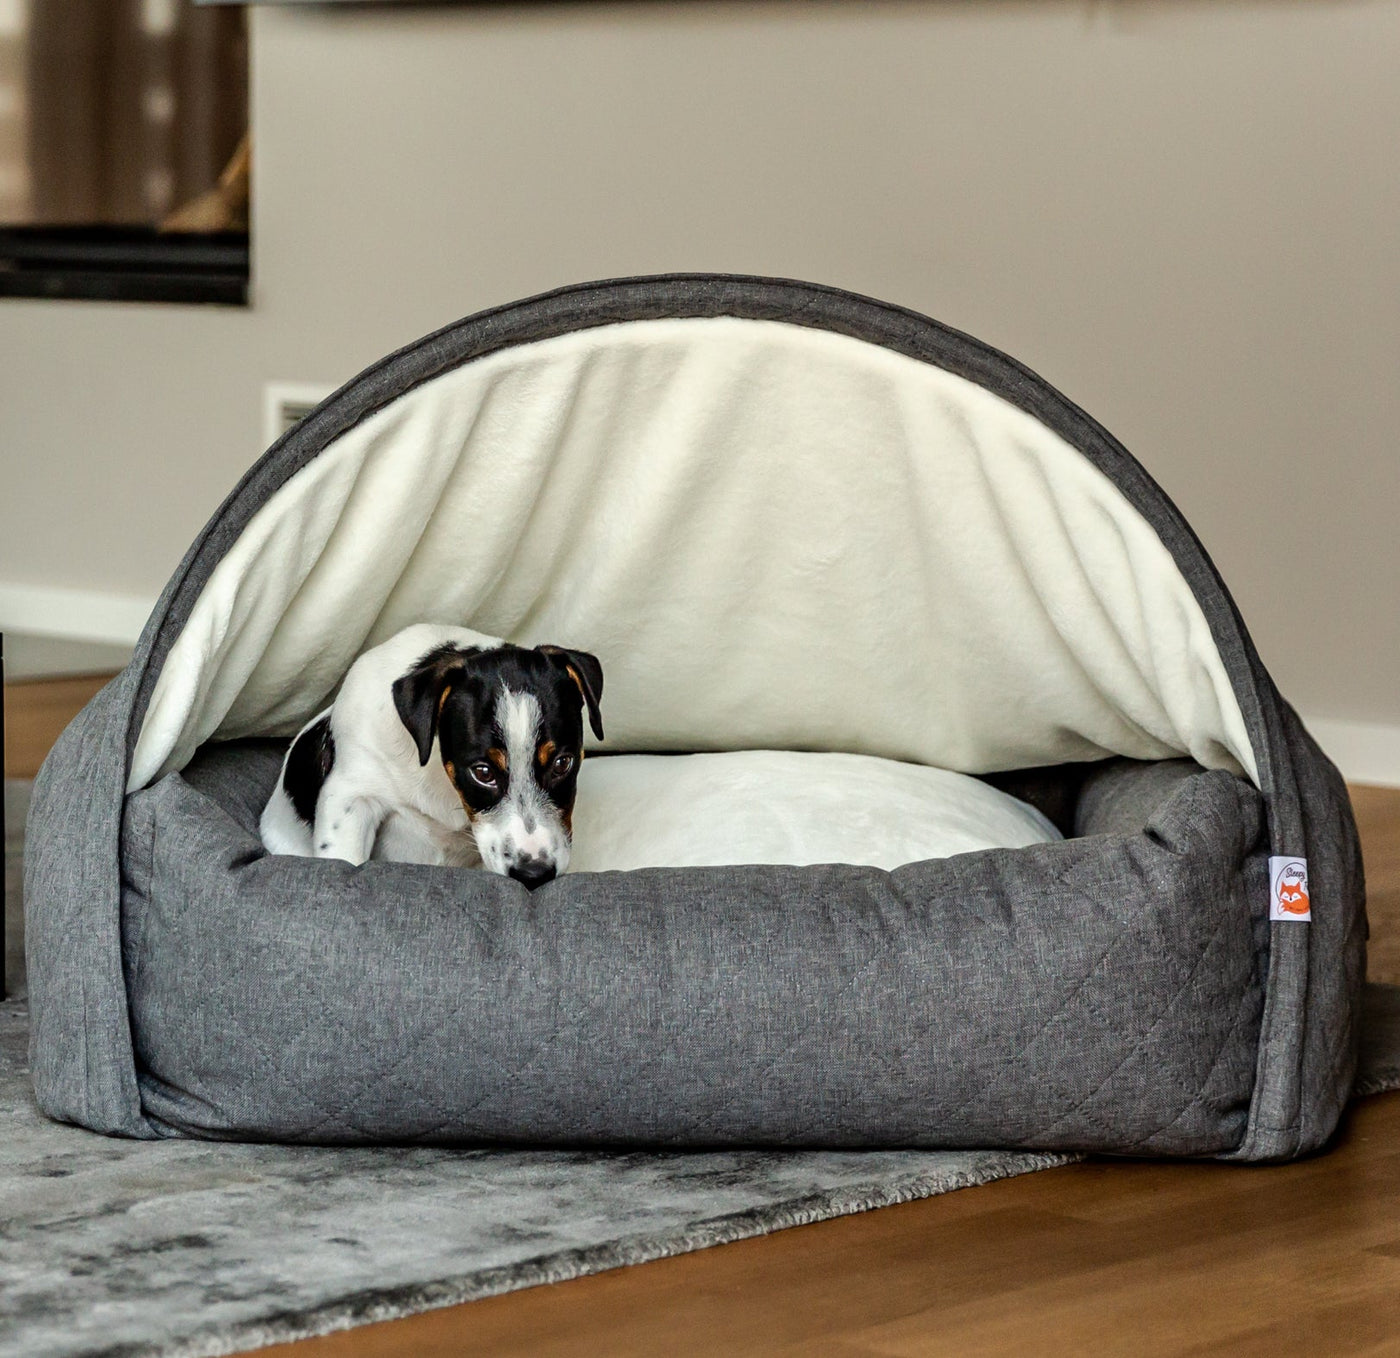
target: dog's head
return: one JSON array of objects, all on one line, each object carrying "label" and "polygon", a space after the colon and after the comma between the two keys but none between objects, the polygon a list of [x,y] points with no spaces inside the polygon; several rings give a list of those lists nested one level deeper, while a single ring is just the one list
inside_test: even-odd
[{"label": "dog's head", "polygon": [[584,707],[595,737],[604,738],[599,707],[603,681],[601,663],[590,653],[549,646],[530,649],[505,644],[487,651],[445,646],[427,654],[392,685],[395,707],[416,745],[420,764],[427,765],[436,740],[443,765],[468,815],[484,866],[494,872],[509,875],[533,889],[566,870],[571,850],[572,816],[582,751]]}]

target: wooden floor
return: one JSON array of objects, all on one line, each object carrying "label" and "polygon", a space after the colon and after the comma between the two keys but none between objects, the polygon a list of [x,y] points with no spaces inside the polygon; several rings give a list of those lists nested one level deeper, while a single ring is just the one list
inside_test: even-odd
[{"label": "wooden floor", "polygon": [[1373,980],[1400,984],[1400,790],[1352,785],[1349,789],[1362,844],[1367,883],[1368,914],[1372,930],[1368,945],[1368,977]]},{"label": "wooden floor", "polygon": [[[476,1355],[810,1355],[814,1358],[899,1358],[937,1354],[1160,1354],[1303,1355],[1400,1354],[1400,1093],[1356,1104],[1330,1152],[1291,1166],[1263,1167],[1102,1161],[1053,1170],[666,1260],[260,1351],[265,1358],[439,1358]],[[1400,790],[1352,788],[1366,858],[1372,921],[1371,977],[1400,982]],[[24,777],[64,709],[86,698],[81,687],[42,695],[29,684],[10,687],[6,773]]]},{"label": "wooden floor", "polygon": [[57,737],[72,718],[111,677],[99,675],[12,683],[5,685],[4,696],[5,718],[4,777],[32,778]]}]

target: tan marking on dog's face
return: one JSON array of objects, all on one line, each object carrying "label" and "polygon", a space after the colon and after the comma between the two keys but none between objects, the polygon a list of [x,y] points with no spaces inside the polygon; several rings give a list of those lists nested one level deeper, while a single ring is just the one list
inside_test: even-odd
[{"label": "tan marking on dog's face", "polygon": [[538,748],[536,754],[537,763],[542,767],[547,767],[555,755],[557,748],[555,742],[546,740]]},{"label": "tan marking on dog's face", "polygon": [[439,718],[452,691],[451,683],[444,686],[444,687],[439,697],[437,705],[437,711]]},{"label": "tan marking on dog's face", "polygon": [[503,774],[508,771],[508,756],[506,751],[498,747],[490,747],[486,752],[486,758]]},{"label": "tan marking on dog's face", "polygon": [[476,813],[466,800],[459,786],[454,763],[449,760],[444,760],[443,765],[451,783],[453,790],[456,794],[470,822],[475,822]]}]

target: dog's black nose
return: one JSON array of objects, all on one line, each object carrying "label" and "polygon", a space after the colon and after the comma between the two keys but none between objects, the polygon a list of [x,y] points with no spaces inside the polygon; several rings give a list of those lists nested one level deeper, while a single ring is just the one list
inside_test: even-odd
[{"label": "dog's black nose", "polygon": [[554,864],[542,859],[529,858],[521,861],[508,869],[508,876],[523,883],[528,889],[533,890],[554,879],[558,873]]}]

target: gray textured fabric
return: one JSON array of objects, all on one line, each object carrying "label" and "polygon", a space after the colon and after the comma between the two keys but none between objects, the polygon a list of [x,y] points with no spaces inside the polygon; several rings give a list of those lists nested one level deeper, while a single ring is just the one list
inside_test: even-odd
[{"label": "gray textured fabric", "polygon": [[1072,833],[1077,836],[1133,833],[1145,826],[1155,807],[1183,781],[1202,771],[1193,761],[1184,759],[1145,765],[1128,760],[1108,761],[1094,769],[1081,786],[1074,813]]},{"label": "gray textured fabric", "polygon": [[255,836],[255,813],[276,774],[275,744],[215,746],[188,769],[129,799],[124,943],[144,1105],[153,1123],[182,1133],[320,1141],[517,1141],[680,1145],[995,1146],[1198,1154],[1230,1150],[1243,1137],[1263,998],[1252,919],[1265,904],[1258,792],[1230,774],[1200,772],[1171,788],[1143,831],[937,860],[888,872],[850,866],[639,871],[566,878],[531,894],[506,877],[433,868],[266,858]]},{"label": "gray textured fabric", "polygon": [[[1272,925],[1271,968],[1280,970],[1286,957],[1292,973],[1292,992],[1280,988],[1266,1034],[1271,1042],[1296,1048],[1296,1094],[1278,1120],[1271,1153],[1276,1159],[1318,1150],[1331,1135],[1352,1086],[1358,1058],[1367,925],[1364,909],[1365,886],[1360,844],[1344,780],[1303,727],[1295,712],[1273,692],[1281,710],[1285,745],[1298,798],[1313,907],[1311,924],[1303,928],[1286,921]],[[1253,1137],[1261,1144],[1269,1126],[1268,1119],[1259,1115]]]},{"label": "gray textured fabric", "polygon": [[126,763],[122,734],[129,719],[140,671],[133,665],[99,692],[62,734],[35,781],[26,833],[25,874],[25,951],[31,1013],[31,1064],[41,1103],[51,1115],[99,1130],[138,1136],[152,1135],[140,1108],[121,960],[119,906],[121,802]]},{"label": "gray textured fabric", "polygon": [[[1334,1124],[1354,1072],[1360,983],[1364,957],[1364,894],[1350,811],[1337,775],[1279,696],[1211,562],[1177,510],[1132,457],[1095,422],[1025,368],[977,341],[899,308],[804,283],[711,276],[673,276],[583,285],[482,314],[432,335],[373,366],[286,436],[250,471],[197,539],[162,596],[128,670],[100,697],[56,748],[37,789],[30,830],[36,848],[27,871],[36,1089],[46,1111],[102,1129],[149,1136],[138,1090],[120,954],[118,842],[125,768],[161,664],[212,570],[268,496],[348,429],[440,372],[504,348],[584,328],[655,317],[724,315],[821,327],[930,362],[980,384],[1053,428],[1114,482],[1157,531],[1201,605],[1243,713],[1258,763],[1271,852],[1310,855],[1313,924],[1280,923],[1267,930],[1267,987],[1247,1130],[1232,1154],[1248,1159],[1285,1158],[1320,1145]],[[851,901],[828,901],[833,913],[864,898],[865,886],[841,879]],[[1241,910],[1254,911],[1242,877],[1229,885]],[[742,890],[766,899],[771,886],[756,872]],[[1104,1113],[1110,1128],[1121,1111],[1131,1124],[1131,1107]],[[284,888],[293,896],[302,885],[290,874]],[[711,887],[697,877],[694,888],[707,900]],[[1029,874],[1039,870],[1033,859],[1016,859]]]}]

